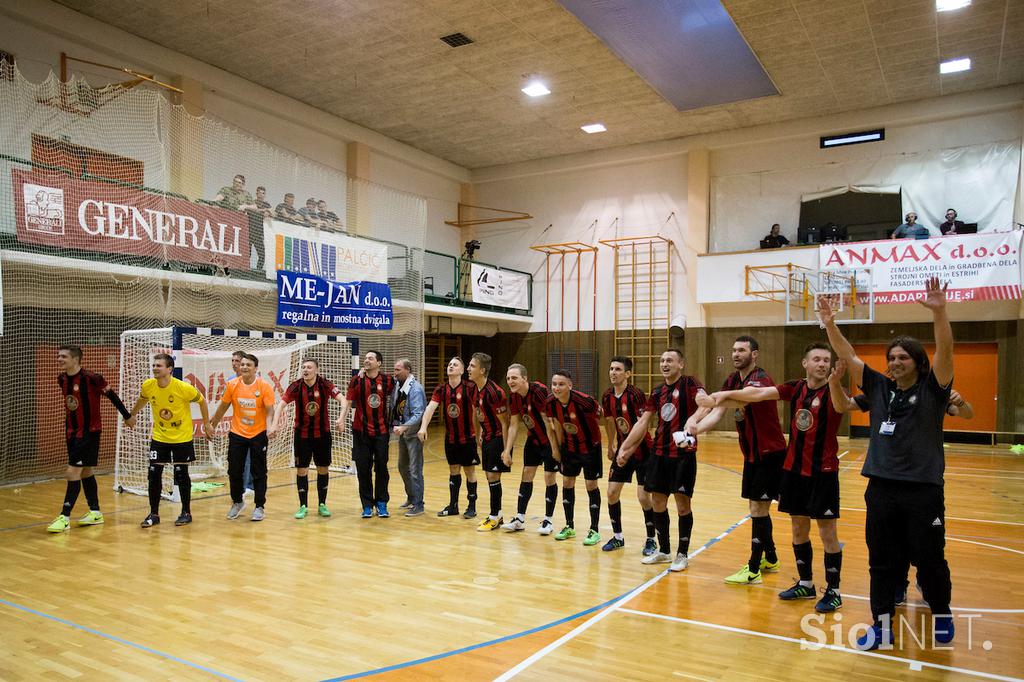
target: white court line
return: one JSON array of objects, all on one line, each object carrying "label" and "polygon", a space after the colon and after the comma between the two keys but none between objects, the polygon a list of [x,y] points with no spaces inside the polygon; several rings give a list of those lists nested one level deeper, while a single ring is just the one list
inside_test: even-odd
[{"label": "white court line", "polygon": [[[506,682],[525,670],[543,657],[559,648],[564,644],[613,613],[635,597],[655,584],[670,573],[666,570],[660,573],[585,621],[558,639],[533,654],[495,679],[494,682]],[[744,523],[751,517],[747,516],[734,524],[727,531],[716,538],[717,541]],[[689,555],[690,560],[712,545],[710,541]]]},{"label": "white court line", "polygon": [[1024,481],[1024,477],[1018,476],[995,475],[987,474],[951,473],[947,471],[943,476],[950,477],[966,477],[973,478],[996,479],[1015,481]]},{"label": "white court line", "polygon": [[840,459],[851,451],[847,450],[845,451],[844,451],[838,455],[838,459]]},{"label": "white court line", "polygon": [[[946,515],[945,519],[971,522],[1018,526],[1024,526],[1024,523],[1019,522],[1015,522],[994,520],[952,516]],[[862,508],[858,508],[840,507],[841,511],[847,511],[866,512],[866,509]]]},{"label": "white court line", "polygon": [[1014,549],[998,545],[991,544],[970,540],[947,536],[946,539],[949,540],[971,544],[990,548],[1003,550],[1009,552],[1024,555],[1024,551]]},{"label": "white court line", "polygon": [[[956,607],[950,606],[951,611],[958,611],[968,613],[988,613],[1011,614],[1017,614],[1024,613],[1024,609],[998,609],[978,608]],[[843,599],[847,598],[869,602],[870,598],[867,596],[851,594],[846,592],[840,592]],[[908,601],[908,605],[921,608],[928,608],[923,602],[915,602],[911,604]]]},{"label": "white court line", "polygon": [[[864,651],[836,645],[818,645],[814,643],[814,649],[823,649],[881,659],[896,662],[908,666],[913,670],[920,670],[924,667],[1008,682],[1020,682],[1020,678],[1009,677],[975,670],[904,658],[880,653],[873,651]],[[641,611],[621,607],[620,612],[641,616],[686,624],[781,641],[800,644],[802,640],[796,638],[712,623]]]}]

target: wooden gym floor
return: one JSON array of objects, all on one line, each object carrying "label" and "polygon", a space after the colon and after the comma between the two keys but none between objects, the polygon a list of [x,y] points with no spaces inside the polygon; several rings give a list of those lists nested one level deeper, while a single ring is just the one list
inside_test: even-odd
[{"label": "wooden gym floor", "polygon": [[[681,678],[698,680],[891,678],[914,679],[1014,679],[1024,675],[1024,462],[1002,447],[952,446],[947,450],[947,554],[953,574],[957,636],[951,651],[917,643],[919,619],[928,613],[912,586],[901,649],[863,654],[850,649],[847,638],[854,625],[870,621],[861,467],[866,441],[842,441],[843,611],[801,629],[801,619],[813,613],[813,602],[783,603],[775,595],[795,580],[787,516],[772,511],[783,570],[754,587],[726,586],[721,578],[740,567],[749,551],[749,521],[739,491],[741,461],[733,437],[712,436],[701,443],[690,568],[680,575],[640,564],[644,524],[631,485],[622,495],[627,547],[612,554],[535,534],[544,494],[538,475],[527,532],[474,533],[477,520],[439,519],[433,513],[447,502],[447,471],[438,432],[433,432],[426,453],[427,514],[410,520],[397,514],[402,481],[393,471],[391,519],[360,520],[354,476],[334,477],[329,498],[333,518],[292,519],[297,503],[291,470],[273,471],[265,522],[244,521],[226,521],[226,494],[195,495],[193,526],[174,528],[177,506],[164,502],[164,525],[145,531],[137,527],[148,508],[144,498],[110,491],[111,476],[99,479],[106,524],[54,535],[44,532],[63,500],[63,481],[0,489],[0,679],[169,679],[298,680],[349,679],[371,675],[386,679],[479,679],[600,680]],[[504,476],[504,514],[514,512],[520,471]],[[582,481],[577,481],[577,527],[587,528],[588,516]],[[814,535],[816,584],[822,584],[821,543]],[[487,510],[487,485],[480,475],[480,508]],[[829,646],[810,651],[818,631]],[[604,540],[611,532],[605,507],[601,530]],[[72,518],[86,511],[81,497]]]}]

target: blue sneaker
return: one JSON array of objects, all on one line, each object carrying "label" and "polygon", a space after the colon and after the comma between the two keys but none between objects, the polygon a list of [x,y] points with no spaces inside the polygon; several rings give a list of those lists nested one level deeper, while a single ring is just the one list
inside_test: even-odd
[{"label": "blue sneaker", "polygon": [[934,639],[936,643],[943,644],[949,644],[954,638],[955,632],[954,621],[952,615],[936,615],[934,618]]},{"label": "blue sneaker", "polygon": [[366,518],[372,518],[373,514],[373,509],[369,506],[363,506],[361,517],[365,519]]},{"label": "blue sneaker", "polygon": [[378,517],[383,518],[387,518],[390,516],[385,502],[379,501],[376,504],[376,509]]},{"label": "blue sneaker", "polygon": [[883,630],[882,626],[875,624],[857,639],[857,649],[864,651],[869,651],[877,649],[881,647],[888,649],[892,649],[892,635],[891,630]]},{"label": "blue sneaker", "polygon": [[609,552],[624,547],[624,540],[613,537],[602,547],[602,551]]}]

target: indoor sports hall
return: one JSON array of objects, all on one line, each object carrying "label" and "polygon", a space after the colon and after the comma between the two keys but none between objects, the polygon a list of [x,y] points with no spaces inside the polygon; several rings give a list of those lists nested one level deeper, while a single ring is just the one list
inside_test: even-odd
[{"label": "indoor sports hall", "polygon": [[1024,227],[1024,3],[1019,0],[421,0],[254,1],[8,0],[0,15],[0,680],[499,680],[1024,679],[1024,387],[1021,243]]}]

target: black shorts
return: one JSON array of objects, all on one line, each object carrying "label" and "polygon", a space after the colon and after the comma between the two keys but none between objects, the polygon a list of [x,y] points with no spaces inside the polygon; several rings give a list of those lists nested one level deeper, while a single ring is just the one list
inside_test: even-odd
[{"label": "black shorts", "polygon": [[778,498],[779,494],[782,474],[782,467],[786,452],[784,450],[763,455],[760,460],[754,462],[744,461],[741,488],[741,497],[748,500],[769,502]]},{"label": "black shorts", "polygon": [[643,488],[648,492],[666,495],[681,494],[693,497],[697,470],[697,463],[695,453],[682,453],[678,456],[673,458],[659,455],[653,455],[648,458],[646,465],[646,479]]},{"label": "black shorts", "polygon": [[332,435],[328,433],[319,438],[303,438],[297,435],[294,438],[293,448],[295,467],[300,468],[308,468],[311,461],[318,467],[329,467],[332,462]]},{"label": "black shorts", "polygon": [[480,465],[480,460],[477,451],[475,440],[464,444],[445,442],[445,454],[449,466],[461,466],[466,467]]},{"label": "black shorts", "polygon": [[803,476],[796,472],[784,471],[782,476],[779,505],[779,510],[794,516],[807,516],[813,519],[838,519],[840,515],[839,472],[819,473],[809,476]]},{"label": "black shorts", "polygon": [[600,445],[595,445],[589,452],[584,454],[570,453],[563,450],[561,454],[561,474],[566,477],[576,477],[582,472],[585,480],[597,480],[603,477],[603,468],[601,460],[602,450]]},{"label": "black shorts", "polygon": [[482,467],[484,471],[494,473],[503,473],[511,471],[511,467],[502,462],[501,455],[504,449],[504,443],[502,437],[496,437],[482,444],[481,448],[482,454]]},{"label": "black shorts", "polygon": [[638,486],[644,486],[646,479],[646,475],[647,459],[631,456],[624,466],[619,467],[617,463],[614,459],[610,465],[608,478],[609,482],[624,483],[631,483],[635,472]]},{"label": "black shorts", "polygon": [[523,461],[524,467],[534,467],[543,465],[545,472],[557,472],[561,469],[559,462],[555,460],[552,454],[552,447],[550,443],[546,445],[539,445],[534,443],[528,439],[524,448]]},{"label": "black shorts", "polygon": [[100,442],[100,432],[91,432],[80,438],[72,438],[67,440],[68,465],[76,467],[93,467],[97,466],[98,462]]},{"label": "black shorts", "polygon": [[193,440],[181,443],[166,443],[153,440],[150,445],[149,461],[157,464],[178,463],[193,463],[196,459]]}]

